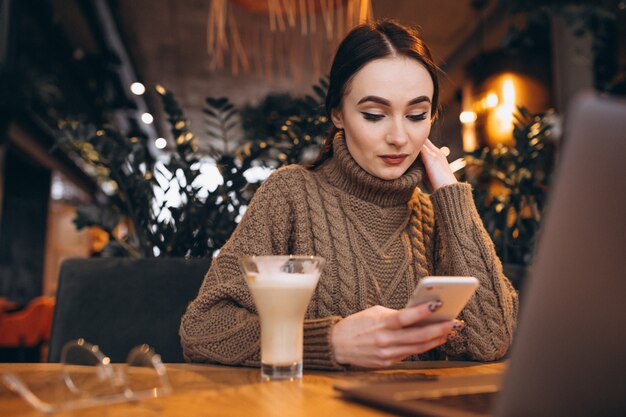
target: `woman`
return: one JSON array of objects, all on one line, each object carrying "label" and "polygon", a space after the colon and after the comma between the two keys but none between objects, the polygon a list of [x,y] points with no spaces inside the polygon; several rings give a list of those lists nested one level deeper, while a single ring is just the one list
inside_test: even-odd
[{"label": "woman", "polygon": [[[237,261],[242,255],[293,254],[322,256],[328,261],[308,309],[304,326],[304,367],[342,369],[346,364],[382,368],[403,360],[455,358],[486,361],[501,358],[511,345],[517,312],[517,295],[503,273],[491,242],[476,211],[468,184],[458,184],[442,152],[427,138],[437,113],[438,95],[437,69],[426,46],[415,32],[388,20],[374,25],[361,25],[352,30],[340,45],[332,65],[326,107],[334,125],[318,160],[309,168],[293,165],[279,169],[259,188],[240,224],[214,261],[196,299],[190,304],[181,324],[180,335],[187,360],[258,366],[260,329],[253,302]],[[420,278],[429,275],[460,275],[477,277],[482,285],[460,315],[460,320],[420,326],[420,322],[441,306],[440,301],[403,309]],[[429,196],[416,188],[424,179],[432,192]]]}]

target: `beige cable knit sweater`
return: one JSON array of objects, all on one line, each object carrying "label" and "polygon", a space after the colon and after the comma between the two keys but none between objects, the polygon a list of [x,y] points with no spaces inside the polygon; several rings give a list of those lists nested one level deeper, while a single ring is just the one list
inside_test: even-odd
[{"label": "beige cable knit sweater", "polygon": [[189,306],[181,322],[180,333],[184,354],[189,361],[250,365],[260,365],[260,327],[253,300],[246,286],[238,260],[242,255],[317,255],[325,258],[327,263],[307,311],[304,327],[304,366],[311,368],[342,369],[334,360],[330,343],[330,328],[341,318],[375,305],[402,309],[421,277],[429,275],[476,276],[481,282],[480,288],[459,317],[467,323],[457,339],[411,360],[454,358],[486,361],[501,358],[511,345],[518,307],[517,294],[503,274],[501,265],[475,208],[469,184],[456,184],[443,187],[429,196],[416,188],[422,177],[422,170],[413,165],[400,179],[388,181],[371,176],[352,159],[343,140],[338,136],[334,141],[334,156],[314,172],[297,165],[285,166],[272,174],[257,191],[241,222],[210,268],[197,297]]}]

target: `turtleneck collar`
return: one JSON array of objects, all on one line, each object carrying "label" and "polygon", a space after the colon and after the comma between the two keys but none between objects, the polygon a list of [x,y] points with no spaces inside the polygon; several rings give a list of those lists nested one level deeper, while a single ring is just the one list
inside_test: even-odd
[{"label": "turtleneck collar", "polygon": [[322,165],[318,170],[327,180],[331,184],[354,196],[382,207],[387,207],[405,203],[409,200],[415,189],[422,180],[423,173],[419,157],[400,178],[392,180],[384,180],[370,174],[358,165],[351,155],[343,137],[343,131],[338,131],[333,140],[333,156]]}]

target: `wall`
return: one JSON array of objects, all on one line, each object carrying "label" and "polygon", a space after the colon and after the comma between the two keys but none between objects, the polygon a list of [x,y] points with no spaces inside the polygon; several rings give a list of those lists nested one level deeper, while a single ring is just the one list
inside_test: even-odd
[{"label": "wall", "polygon": [[53,296],[56,294],[59,271],[62,262],[69,258],[86,257],[90,255],[91,238],[88,230],[85,229],[78,231],[73,223],[76,211],[76,206],[70,203],[59,201],[51,200],[49,205],[48,218],[48,224],[46,236],[46,247],[43,278],[43,294]]}]

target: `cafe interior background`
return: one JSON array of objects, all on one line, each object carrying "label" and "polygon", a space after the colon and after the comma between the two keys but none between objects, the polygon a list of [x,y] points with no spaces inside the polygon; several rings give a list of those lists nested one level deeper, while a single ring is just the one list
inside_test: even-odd
[{"label": "cafe interior background", "polygon": [[[419,28],[443,73],[441,80],[442,113],[430,137],[445,150],[458,178],[473,184],[476,204],[508,275],[519,290],[532,261],[532,255],[560,152],[567,145],[563,130],[570,101],[578,92],[591,89],[611,95],[626,95],[626,1],[487,0],[0,0],[0,361],[45,361],[61,267],[68,258],[117,258],[157,263],[176,258],[202,258],[209,262],[234,229],[256,188],[277,167],[290,163],[307,163],[316,153],[329,123],[323,112],[329,62],[339,40],[356,23],[388,17]],[[146,279],[139,270],[125,280]]]}]

